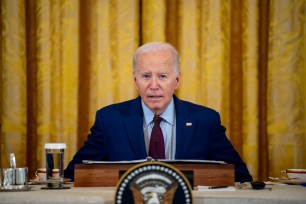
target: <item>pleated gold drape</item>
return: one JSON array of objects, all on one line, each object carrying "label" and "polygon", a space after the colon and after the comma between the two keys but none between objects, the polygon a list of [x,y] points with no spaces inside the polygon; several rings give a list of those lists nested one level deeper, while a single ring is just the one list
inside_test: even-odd
[{"label": "pleated gold drape", "polygon": [[84,141],[94,120],[95,111],[100,108],[109,104],[137,97],[132,78],[132,56],[139,45],[152,41],[168,41],[178,48],[181,58],[182,85],[176,93],[180,98],[214,108],[221,113],[222,122],[227,128],[227,135],[247,164],[254,178],[265,179],[269,176],[279,176],[280,170],[288,168],[306,168],[306,22],[306,0],[127,0],[51,0],[1,0],[1,69],[0,73],[1,153],[0,161],[1,167],[9,167],[8,154],[14,152],[17,158],[17,166],[28,166],[32,175],[36,168],[45,166],[43,147],[45,142],[66,142],[65,166]]}]

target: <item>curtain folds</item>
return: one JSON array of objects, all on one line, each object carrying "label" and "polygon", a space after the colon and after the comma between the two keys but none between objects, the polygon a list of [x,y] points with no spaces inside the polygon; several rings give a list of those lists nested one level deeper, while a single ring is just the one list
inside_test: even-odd
[{"label": "curtain folds", "polygon": [[75,0],[1,0],[1,24],[0,111],[1,115],[0,160],[1,167],[9,167],[8,153],[15,152],[18,166],[28,166],[31,177],[37,168],[44,166],[44,142],[66,142],[65,166],[84,141],[94,120],[96,110],[104,106],[136,97],[137,93],[133,85],[132,68],[132,60],[133,54],[139,45],[153,41],[168,41],[180,51],[182,83],[176,93],[180,98],[216,109],[221,115],[222,123],[227,127],[227,135],[248,166],[254,179],[266,179],[270,176],[279,177],[281,170],[288,168],[306,168],[306,20],[306,0],[131,0],[127,1],[113,0],[93,0],[89,1]]}]

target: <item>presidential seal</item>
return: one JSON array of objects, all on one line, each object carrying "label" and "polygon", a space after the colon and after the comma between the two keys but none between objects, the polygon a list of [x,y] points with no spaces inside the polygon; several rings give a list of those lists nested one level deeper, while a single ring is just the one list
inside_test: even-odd
[{"label": "presidential seal", "polygon": [[180,204],[193,204],[192,195],[192,189],[187,179],[178,169],[173,166],[166,163],[160,162],[146,162],[137,165],[128,170],[122,177],[119,181],[116,188],[115,201],[116,204],[125,204],[129,203],[140,204],[173,204],[171,203]]}]

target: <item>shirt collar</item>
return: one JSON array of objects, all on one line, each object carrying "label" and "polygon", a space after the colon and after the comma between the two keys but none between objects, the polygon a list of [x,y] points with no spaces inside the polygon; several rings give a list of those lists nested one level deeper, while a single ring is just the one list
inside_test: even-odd
[{"label": "shirt collar", "polygon": [[[174,118],[175,112],[173,96],[172,99],[170,103],[165,110],[160,116],[161,117],[167,122],[172,125],[174,125]],[[148,126],[152,121],[154,117],[154,112],[151,111],[145,104],[142,100],[141,100],[143,112],[144,112],[145,126]]]}]

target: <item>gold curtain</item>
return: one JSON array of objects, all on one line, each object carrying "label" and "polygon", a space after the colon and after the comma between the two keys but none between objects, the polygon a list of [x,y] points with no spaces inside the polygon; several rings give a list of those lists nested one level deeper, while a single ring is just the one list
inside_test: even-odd
[{"label": "gold curtain", "polygon": [[1,0],[1,41],[0,102],[1,126],[0,149],[1,153],[0,162],[1,167],[9,167],[8,155],[12,152],[16,154],[17,166],[29,166],[31,175],[38,168],[45,165],[43,147],[45,142],[66,142],[65,166],[84,141],[94,120],[95,111],[104,106],[136,97],[137,93],[133,85],[132,70],[132,56],[139,45],[152,41],[167,41],[177,47],[181,57],[182,84],[176,94],[183,99],[213,108],[220,112],[223,124],[227,127],[227,135],[248,166],[254,179],[265,179],[269,176],[279,176],[280,170],[288,168],[306,168],[306,0],[116,0]]}]

